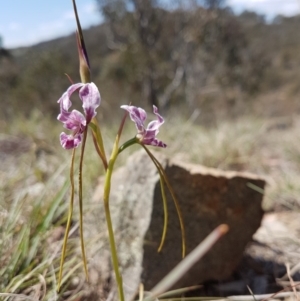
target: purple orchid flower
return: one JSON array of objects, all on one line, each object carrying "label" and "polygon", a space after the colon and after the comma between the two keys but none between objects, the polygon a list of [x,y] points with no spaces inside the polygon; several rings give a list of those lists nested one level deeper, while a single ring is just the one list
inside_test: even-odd
[{"label": "purple orchid flower", "polygon": [[[60,113],[57,118],[57,119],[63,123],[65,128],[73,132],[69,135],[63,132],[60,135],[60,142],[63,148],[68,149],[76,148],[81,142],[83,133],[84,133],[86,127],[90,122],[95,115],[96,117],[96,108],[100,105],[101,97],[98,89],[94,83],[78,83],[70,86],[66,92],[62,96],[58,101],[60,105]],[[79,96],[82,101],[82,105],[85,115],[80,112],[76,110],[69,111],[72,104],[70,98],[73,93],[79,89]]]},{"label": "purple orchid flower", "polygon": [[157,116],[157,120],[152,121],[148,124],[147,128],[145,128],[144,123],[147,117],[147,115],[145,111],[141,108],[133,106],[123,105],[122,104],[121,108],[127,110],[129,113],[131,119],[135,124],[138,131],[137,135],[136,136],[140,142],[146,145],[149,145],[161,147],[165,148],[167,145],[161,141],[156,138],[156,134],[157,135],[159,131],[159,127],[164,123],[164,119],[163,118],[158,112],[158,111],[157,107],[153,105],[153,113]]}]

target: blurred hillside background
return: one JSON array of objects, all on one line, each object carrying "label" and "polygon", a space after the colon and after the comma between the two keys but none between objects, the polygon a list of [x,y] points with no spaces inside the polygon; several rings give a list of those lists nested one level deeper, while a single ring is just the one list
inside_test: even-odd
[{"label": "blurred hillside background", "polygon": [[[194,162],[222,169],[245,170],[268,176],[275,196],[270,203],[299,203],[300,181],[299,131],[300,95],[300,17],[297,13],[300,5],[297,1],[249,1],[253,8],[262,8],[264,2],[268,11],[274,11],[265,16],[253,11],[236,11],[236,5],[229,6],[239,0],[178,0],[174,1],[156,0],[94,0],[92,8],[82,5],[88,0],[78,0],[79,15],[85,25],[90,16],[92,24],[101,23],[84,30],[84,34],[92,69],[92,79],[100,89],[102,101],[97,117],[107,133],[107,139],[113,139],[123,112],[119,108],[121,104],[131,103],[150,111],[154,103],[167,121],[159,137],[168,144],[167,153],[172,156],[176,154]],[[56,1],[34,8],[45,13],[34,14],[37,23],[41,18],[47,21],[36,33],[42,30],[43,36],[60,35],[65,27],[70,29],[72,34],[24,47],[5,48],[6,33],[14,34],[8,28],[28,29],[29,42],[34,35],[20,19],[27,16],[27,22],[32,22],[31,7],[20,2],[20,10],[8,10],[21,24],[0,25],[0,29],[7,28],[2,34],[0,57],[0,123],[1,127],[0,152],[8,166],[18,166],[8,184],[7,168],[3,167],[3,187],[8,190],[27,176],[19,170],[24,165],[27,173],[35,172],[32,181],[46,183],[59,160],[68,156],[68,152],[62,152],[58,137],[63,128],[56,118],[59,110],[57,100],[69,85],[68,74],[75,82],[79,82],[77,49],[74,32],[76,28],[71,0],[67,2]],[[58,156],[52,166],[47,156],[39,167],[36,160],[43,151]],[[100,169],[93,166],[89,173],[94,185]],[[32,155],[29,166],[21,155],[28,150]],[[48,20],[53,13],[62,20],[53,22]],[[98,160],[93,156],[87,156],[89,161]],[[1,10],[2,20],[8,17]],[[14,163],[8,164],[8,155]],[[74,102],[75,107],[80,107],[80,103]],[[279,10],[286,15],[275,14]],[[17,43],[12,38],[10,44]],[[30,0],[31,5],[37,0]],[[20,162],[15,161],[18,155]],[[23,43],[27,41],[21,36]]]},{"label": "blurred hillside background", "polygon": [[[267,199],[269,208],[274,208],[278,204],[290,207],[300,206],[300,158],[299,154],[300,124],[298,118],[300,111],[300,18],[295,8],[293,16],[273,15],[262,15],[253,11],[241,11],[238,15],[226,0],[205,0],[201,1],[183,0],[171,1],[145,0],[94,0],[94,8],[101,23],[83,31],[92,68],[92,78],[101,91],[102,101],[97,117],[102,125],[105,139],[113,139],[123,113],[119,105],[131,103],[150,111],[154,103],[167,121],[160,133],[160,138],[168,144],[166,154],[208,166],[228,170],[247,170],[269,177]],[[0,157],[5,164],[0,174],[4,199],[11,199],[11,189],[18,191],[24,184],[24,180],[44,185],[60,163],[68,158],[69,153],[61,150],[58,137],[63,128],[56,119],[59,109],[57,101],[69,85],[68,74],[76,83],[79,79],[75,33],[29,46],[13,48],[6,48],[4,31],[0,54],[0,87],[1,91],[0,114],[1,135],[0,144]],[[99,175],[99,166],[92,165],[86,170],[91,180],[86,189],[91,193]],[[72,10],[72,2],[68,1],[70,12],[67,16],[73,32],[76,28]],[[88,155],[87,164],[97,161],[96,155]],[[85,21],[87,13],[83,8],[79,13]],[[279,2],[267,2],[273,6],[281,7]],[[132,131],[124,134],[131,138],[133,127],[127,126]],[[46,156],[42,162],[38,161],[45,152]],[[75,107],[80,107],[80,103],[74,102]],[[108,150],[113,143],[106,143]],[[28,152],[31,158],[23,158]],[[79,0],[79,9],[84,0]],[[56,154],[49,159],[48,154]]]},{"label": "blurred hillside background", "polygon": [[[136,105],[149,107],[153,104],[157,105],[164,114],[174,110],[187,117],[198,111],[197,123],[209,125],[214,124],[216,120],[234,118],[247,114],[254,114],[258,116],[276,117],[299,113],[300,37],[299,31],[300,19],[298,15],[291,17],[277,16],[271,20],[255,12],[245,11],[237,16],[224,0],[185,1],[125,0],[99,0],[95,2],[103,23],[84,31],[92,68],[93,80],[100,88],[103,99],[101,115],[110,115],[122,104],[131,102]],[[70,75],[74,82],[78,81],[78,65],[74,34],[25,48],[6,49],[3,43],[0,54],[1,119],[10,119],[19,114],[29,117],[34,109],[54,116],[59,112],[56,101],[69,84],[64,72]]]}]

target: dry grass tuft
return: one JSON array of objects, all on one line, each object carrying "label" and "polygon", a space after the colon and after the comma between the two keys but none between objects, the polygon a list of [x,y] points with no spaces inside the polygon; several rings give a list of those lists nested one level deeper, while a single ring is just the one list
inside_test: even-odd
[{"label": "dry grass tuft", "polygon": [[[9,300],[15,294],[22,294],[35,299],[45,296],[46,300],[61,300],[55,290],[58,262],[66,217],[68,190],[68,178],[69,153],[61,149],[57,136],[63,130],[57,121],[48,119],[37,111],[30,119],[18,118],[12,123],[4,123],[0,135],[0,157],[3,163],[0,168],[0,289],[3,300]],[[268,181],[264,205],[267,210],[282,208],[300,209],[300,123],[296,116],[288,119],[262,119],[249,116],[233,121],[223,121],[210,128],[197,124],[201,116],[194,115],[188,121],[170,114],[158,137],[169,145],[165,151],[170,157],[174,157],[211,167],[227,170],[249,171],[267,177]],[[73,287],[72,282],[81,270],[81,258],[76,255],[77,235],[76,223],[77,213],[74,214],[74,234],[69,241],[71,246],[65,267],[65,288],[63,300],[70,300],[80,292]],[[91,196],[99,176],[103,171],[91,142],[87,149],[84,168],[84,194],[86,199]],[[103,136],[107,147],[106,152],[110,151],[119,124],[111,122],[112,126],[103,128]],[[123,139],[132,137],[136,131],[134,126],[128,119]],[[131,149],[120,157],[119,164],[123,163],[127,156],[136,149]]]}]

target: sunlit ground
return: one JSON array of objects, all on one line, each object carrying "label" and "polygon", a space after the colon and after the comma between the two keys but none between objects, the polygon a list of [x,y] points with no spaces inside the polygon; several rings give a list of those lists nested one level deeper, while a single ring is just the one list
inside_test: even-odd
[{"label": "sunlit ground", "polygon": [[[62,225],[66,222],[66,213],[68,201],[68,167],[70,163],[70,151],[62,150],[58,138],[62,128],[59,122],[44,116],[39,112],[35,112],[31,119],[17,118],[12,122],[2,122],[0,137],[0,234],[0,293],[21,293],[29,295],[39,295],[56,296],[55,287],[59,256],[64,229]],[[166,150],[160,150],[172,158],[225,170],[247,171],[266,177],[267,184],[264,200],[265,210],[290,209],[298,209],[300,205],[300,122],[298,117],[271,119],[259,119],[252,116],[241,118],[235,121],[224,121],[212,127],[196,125],[201,115],[191,116],[189,120],[182,120],[180,116],[168,115],[158,137],[169,145]],[[84,198],[91,197],[99,176],[104,172],[93,148],[91,136],[89,137],[84,166]],[[78,292],[72,286],[72,280],[76,274],[82,272],[80,257],[76,255],[77,249],[73,248],[74,256],[67,256],[65,282],[71,281],[67,292],[63,290],[64,300],[71,300]],[[110,121],[110,126],[102,126],[103,136],[107,153],[111,150],[118,123]],[[125,126],[124,137],[130,138],[135,132],[134,124],[128,120]],[[133,149],[125,152],[120,156],[119,165],[123,163]],[[72,230],[76,232],[76,221]]]}]

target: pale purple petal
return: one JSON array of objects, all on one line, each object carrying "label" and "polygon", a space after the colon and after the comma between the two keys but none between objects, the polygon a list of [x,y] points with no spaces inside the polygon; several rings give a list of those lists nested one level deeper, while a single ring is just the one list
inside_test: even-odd
[{"label": "pale purple petal", "polygon": [[141,108],[136,107],[134,106],[122,105],[121,108],[127,110],[131,119],[135,124],[139,133],[143,134],[145,132],[144,121],[146,120],[147,116],[146,112]]},{"label": "pale purple petal", "polygon": [[156,131],[154,130],[147,130],[143,136],[143,141],[149,141],[154,139],[156,135]]},{"label": "pale purple petal", "polygon": [[159,122],[162,124],[164,123],[164,119],[163,118],[158,112],[158,108],[154,105],[153,106],[153,112],[157,117]]},{"label": "pale purple petal", "polygon": [[77,84],[71,85],[65,93],[64,92],[62,96],[58,101],[58,102],[60,105],[60,113],[57,118],[60,121],[64,123],[65,122],[66,122],[69,117],[70,113],[68,111],[70,108],[72,104],[70,98],[73,92],[75,91],[83,85],[84,84],[79,83]]},{"label": "pale purple petal", "polygon": [[156,138],[157,131],[147,131],[143,138],[142,138],[141,142],[146,145],[158,146],[161,147],[165,148],[167,145],[161,141]]},{"label": "pale purple petal", "polygon": [[64,111],[68,111],[72,104],[69,97],[67,92],[66,91],[58,101],[59,104],[60,102],[60,107],[61,111],[64,110]]},{"label": "pale purple petal", "polygon": [[79,88],[83,86],[85,84],[79,83],[71,85],[65,93],[64,92],[62,96],[58,101],[59,104],[60,102],[60,106],[61,110],[68,111],[72,104],[72,103],[70,99],[71,95]]},{"label": "pale purple petal", "polygon": [[82,137],[81,136],[83,135],[78,135],[72,136],[74,135],[68,135],[63,132],[60,135],[60,140],[61,146],[65,149],[72,149],[78,147],[78,146],[81,142]]},{"label": "pale purple petal", "polygon": [[79,95],[83,103],[83,108],[86,115],[86,118],[88,124],[95,115],[96,117],[96,108],[100,105],[101,99],[100,93],[97,87],[94,83],[89,83],[80,88]]},{"label": "pale purple petal", "polygon": [[73,93],[77,90],[83,86],[85,85],[82,83],[77,83],[72,85],[67,89],[67,93],[69,97],[70,98]]},{"label": "pale purple petal", "polygon": [[151,130],[155,130],[157,135],[159,127],[164,123],[164,119],[163,118],[158,112],[158,111],[157,107],[153,105],[153,113],[157,116],[157,120],[155,121],[151,121],[148,125],[146,131]]},{"label": "pale purple petal", "polygon": [[151,143],[151,145],[159,147],[165,148],[168,146],[166,144],[159,140],[155,138]]},{"label": "pale purple petal", "polygon": [[121,108],[127,110],[129,113],[132,120],[132,121],[141,123],[143,124],[147,117],[146,111],[141,108],[133,106],[123,105],[122,104]]},{"label": "pale purple petal", "polygon": [[62,109],[61,110],[61,111],[57,118],[57,119],[63,123],[64,123],[68,120],[71,113]]},{"label": "pale purple petal", "polygon": [[[60,141],[63,148],[68,149],[76,148],[80,144],[82,139],[82,135],[87,125],[96,114],[96,109],[100,104],[101,99],[98,89],[94,83],[82,84],[84,83],[78,83],[70,86],[66,92],[62,96],[58,101],[60,104],[60,113],[57,118],[63,123],[65,128],[73,132],[69,136],[65,133],[61,133],[60,137]],[[70,99],[73,93],[78,90],[79,88],[79,95],[83,103],[83,107],[85,114],[85,116],[80,112],[76,110],[69,112],[72,103]]]},{"label": "pale purple petal", "polygon": [[64,123],[64,127],[72,131],[77,133],[81,133],[84,131],[86,124],[87,124],[86,119],[82,113],[76,110],[73,110],[69,115],[65,122]]},{"label": "pale purple petal", "polygon": [[153,131],[157,134],[159,131],[159,127],[164,123],[161,123],[157,120],[153,120],[155,121],[151,121],[148,125],[146,130],[147,132],[149,131]]},{"label": "pale purple petal", "polygon": [[151,145],[165,148],[167,145],[161,141],[156,138],[156,134],[157,135],[159,131],[159,127],[164,123],[164,119],[163,118],[158,112],[157,106],[153,106],[153,111],[156,116],[157,116],[157,120],[151,121],[148,125],[146,129],[145,130],[144,123],[144,122],[147,116],[146,112],[142,109],[134,106],[122,105],[121,108],[127,110],[129,113],[131,119],[135,124],[137,128],[138,132],[136,136],[140,142],[146,145]]}]

